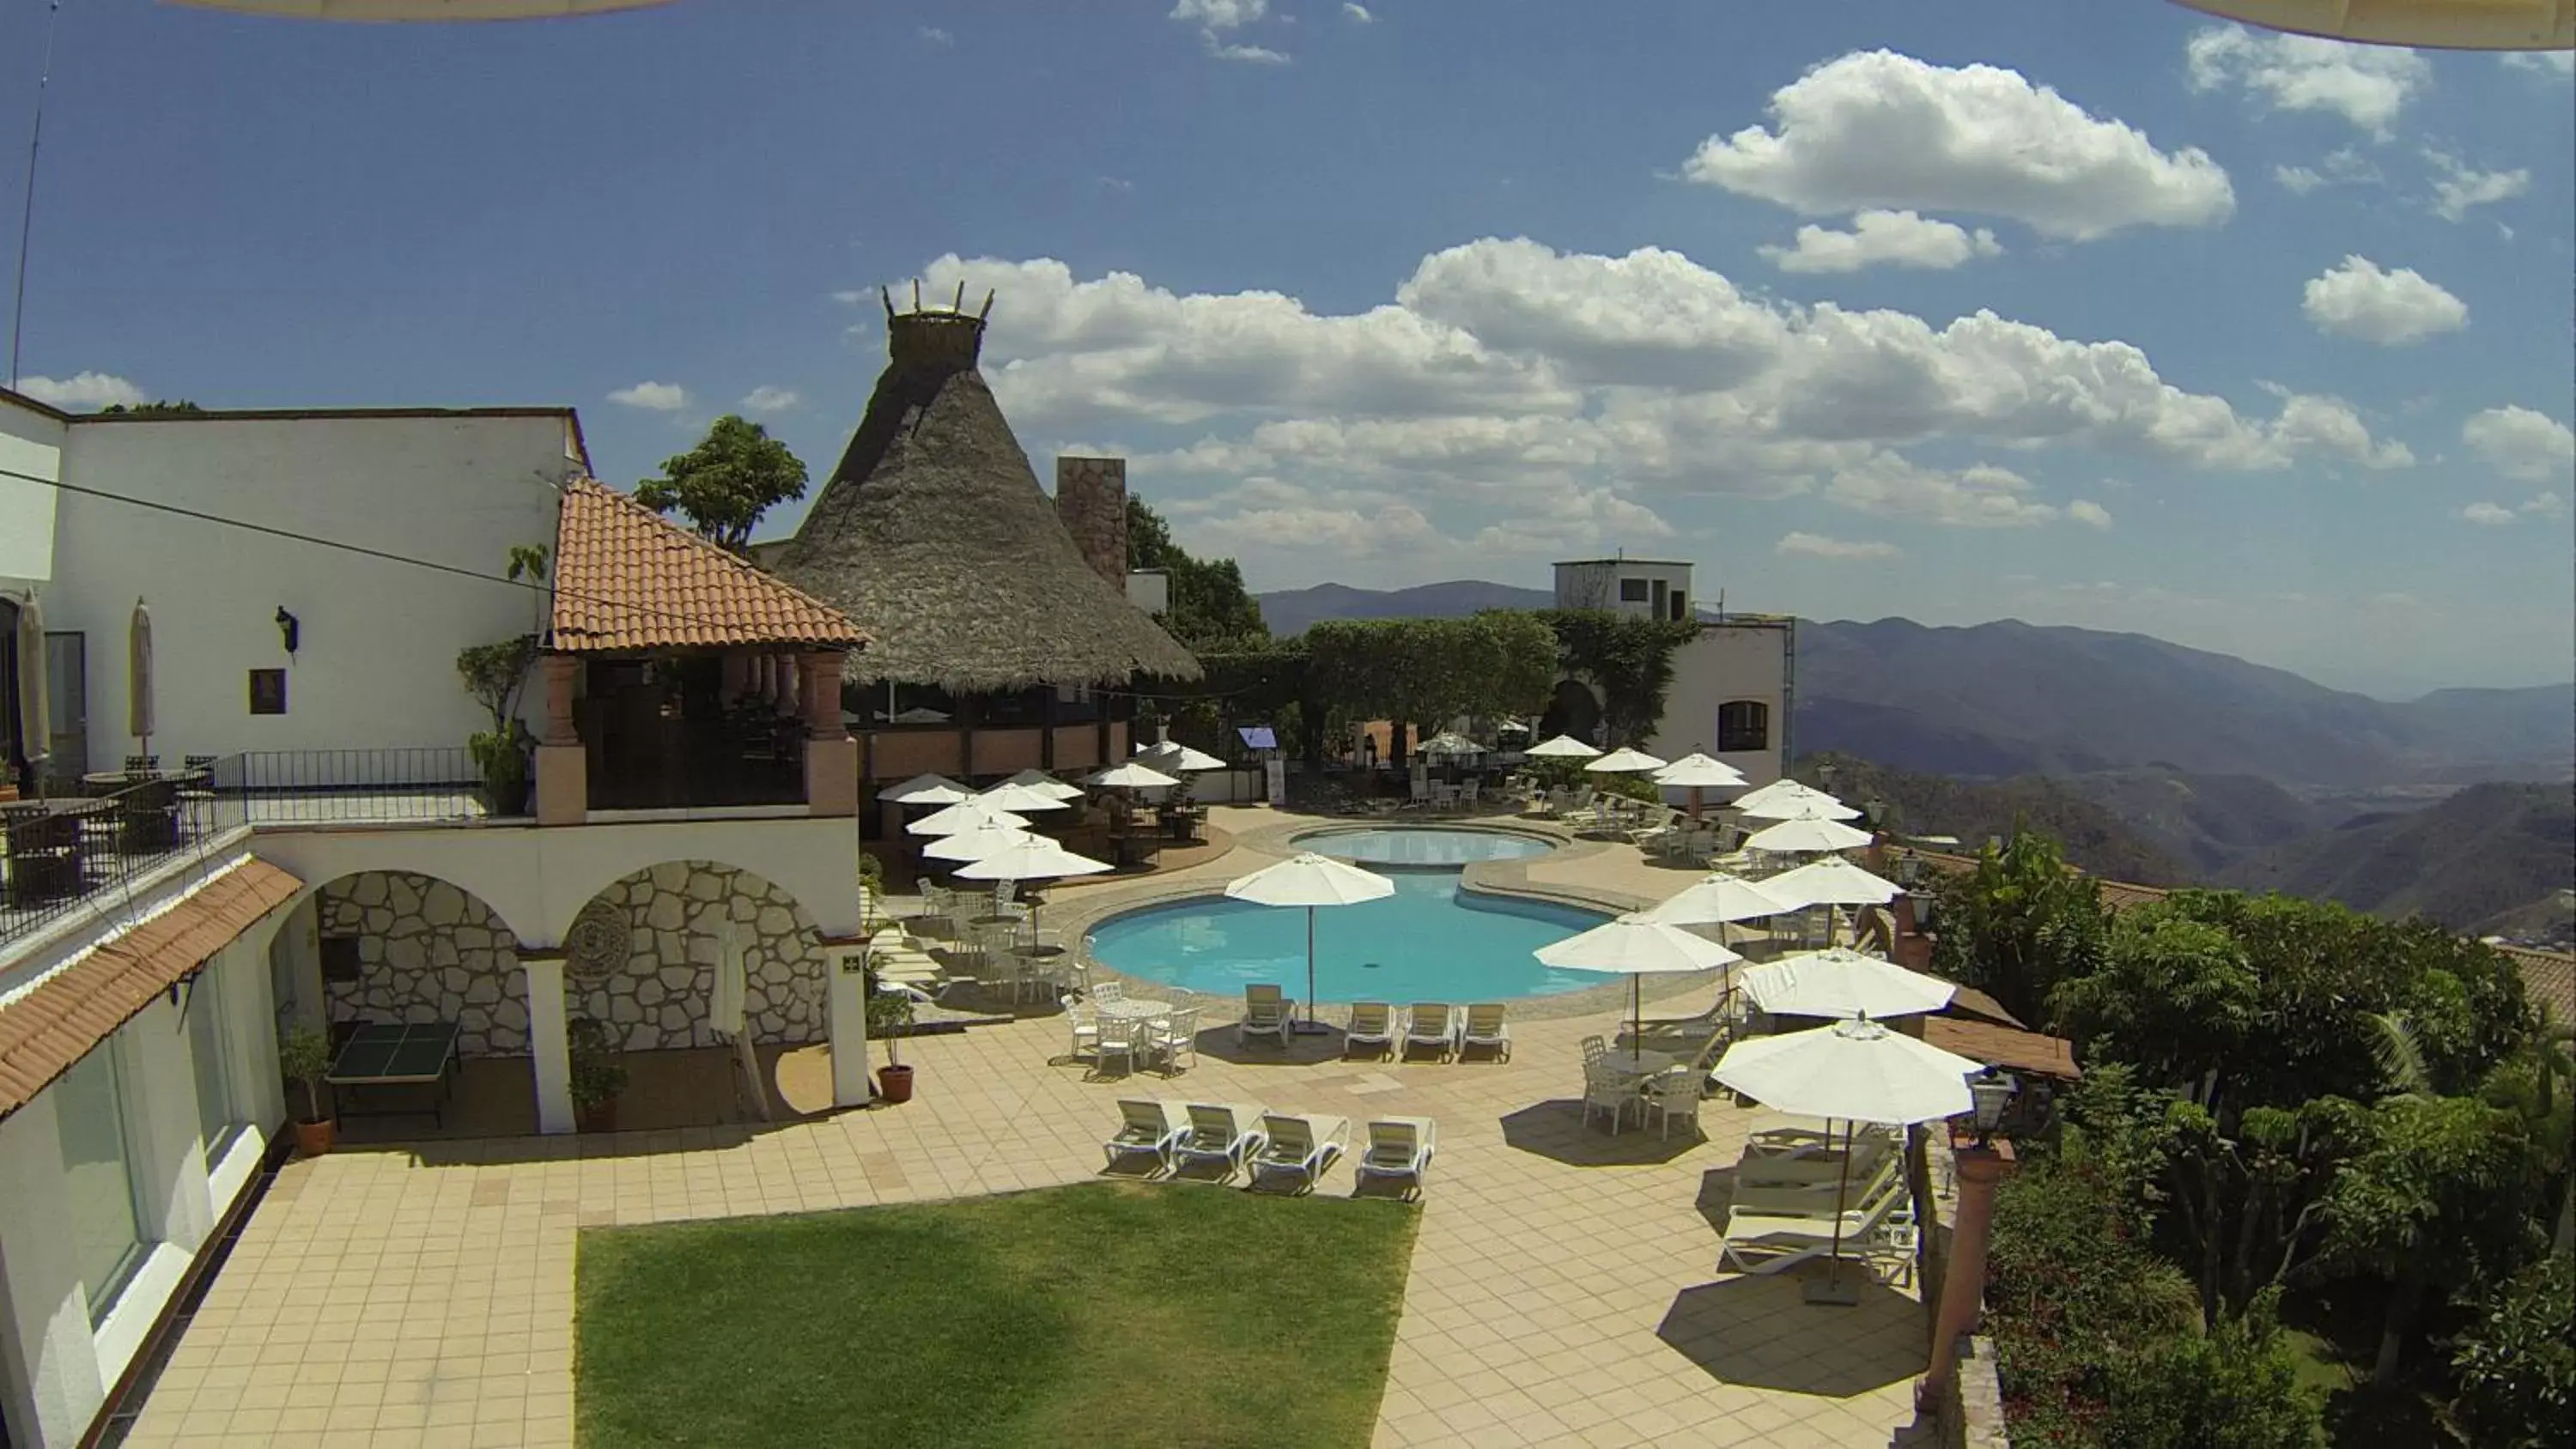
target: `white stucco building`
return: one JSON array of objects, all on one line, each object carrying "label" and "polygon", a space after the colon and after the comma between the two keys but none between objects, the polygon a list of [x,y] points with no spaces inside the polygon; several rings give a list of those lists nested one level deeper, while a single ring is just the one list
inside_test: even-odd
[{"label": "white stucco building", "polygon": [[[1753,788],[1782,778],[1790,758],[1789,724],[1794,700],[1795,620],[1787,616],[1719,612],[1702,608],[1689,562],[1618,557],[1557,562],[1554,567],[1557,608],[1604,609],[1634,617],[1680,622],[1697,619],[1697,635],[1677,649],[1663,716],[1643,747],[1667,759],[1702,751],[1737,769]],[[1581,681],[1563,680],[1543,734],[1559,729],[1589,738],[1599,715],[1599,701]]]},{"label": "white stucco building", "polygon": [[[573,1130],[567,1023],[590,1017],[627,1053],[713,1051],[736,1038],[775,1050],[829,1042],[834,1101],[868,1099],[857,951],[856,747],[840,724],[840,661],[865,639],[842,617],[589,480],[578,421],[569,409],[386,410],[75,416],[0,390],[0,641],[0,976],[0,1443],[68,1447],[109,1413],[187,1285],[278,1155],[290,1111],[277,1046],[298,1025],[346,1036],[364,1024],[432,1026],[454,1043],[451,1060],[537,1133]],[[488,789],[464,742],[492,721],[459,684],[458,651],[534,633],[543,643],[520,710],[534,776],[523,796]],[[151,738],[130,733],[129,644],[136,599],[151,612]],[[550,584],[535,590],[502,579],[513,547],[548,550]],[[172,777],[101,778],[141,754]]]}]

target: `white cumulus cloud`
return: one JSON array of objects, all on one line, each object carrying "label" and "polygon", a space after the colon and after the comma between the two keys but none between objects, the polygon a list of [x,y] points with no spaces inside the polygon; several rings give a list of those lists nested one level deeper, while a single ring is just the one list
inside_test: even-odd
[{"label": "white cumulus cloud", "polygon": [[1352,0],[1346,0],[1342,7],[1342,13],[1351,23],[1365,25],[1375,23],[1376,17],[1369,8]]},{"label": "white cumulus cloud", "polygon": [[2576,477],[2576,431],[2538,411],[2511,405],[2482,411],[2463,422],[2462,439],[2472,452],[2503,476],[2526,481],[2550,481]]},{"label": "white cumulus cloud", "polygon": [[1862,211],[1853,218],[1853,230],[1846,232],[1809,224],[1798,229],[1793,247],[1763,246],[1757,251],[1784,271],[1806,273],[1841,273],[1878,265],[1934,269],[1953,269],[1973,258],[1999,255],[2002,249],[1990,231],[1980,228],[1972,234],[1955,224],[1924,218],[1914,211]]},{"label": "white cumulus cloud", "polygon": [[2464,521],[2483,526],[2500,526],[2512,524],[2517,517],[2514,511],[2491,502],[2473,502],[2461,509],[2459,515]]},{"label": "white cumulus cloud", "polygon": [[1864,463],[1835,472],[1822,496],[1842,506],[1884,516],[1911,518],[1944,525],[1980,527],[2027,527],[2054,521],[2061,515],[2055,506],[2030,497],[2034,485],[2010,470],[1983,464],[1953,471],[1920,467],[1892,453],[1881,453]]},{"label": "white cumulus cloud", "polygon": [[1174,21],[1198,25],[1211,30],[1224,30],[1238,28],[1263,18],[1267,11],[1267,0],[1178,0],[1168,17]]},{"label": "white cumulus cloud", "polygon": [[1768,108],[1774,124],[1708,138],[1682,168],[1685,178],[1816,215],[1907,209],[1992,215],[2018,220],[2051,237],[2081,241],[2138,225],[2203,226],[2223,222],[2233,211],[2234,195],[2225,171],[2201,149],[2161,152],[2141,132],[2118,120],[2100,118],[2012,70],[1983,65],[1947,68],[1886,51],[1847,54],[1775,91]]},{"label": "white cumulus cloud", "polygon": [[91,411],[114,405],[133,406],[147,401],[147,394],[136,384],[121,376],[95,371],[83,371],[64,378],[30,375],[22,377],[16,389],[25,395],[66,411]]},{"label": "white cumulus cloud", "polygon": [[2088,500],[2077,499],[2068,503],[2065,508],[2065,515],[2070,521],[2099,530],[2109,530],[2113,525],[2114,519],[2108,510],[2098,504]]},{"label": "white cumulus cloud", "polygon": [[2347,185],[2375,184],[2383,179],[2379,169],[2352,147],[2344,147],[2328,153],[2314,166],[2275,165],[2274,172],[2275,181],[2294,194],[2305,195],[2324,188]]},{"label": "white cumulus cloud", "polygon": [[607,394],[608,401],[616,404],[651,411],[667,412],[683,410],[691,405],[691,400],[685,388],[677,384],[654,381],[644,381],[630,386],[613,390]]},{"label": "white cumulus cloud", "polygon": [[1837,560],[1884,560],[1898,557],[1902,551],[1895,545],[1881,541],[1848,540],[1802,531],[1793,531],[1783,536],[1774,546],[1773,553],[1783,556],[1798,556]]},{"label": "white cumulus cloud", "polygon": [[2479,171],[2455,155],[2429,148],[2423,154],[2434,170],[2432,208],[2436,215],[2453,222],[2462,222],[2473,207],[2497,203],[2522,195],[2530,188],[2530,172],[2522,168],[2500,171]]},{"label": "white cumulus cloud", "polygon": [[2360,255],[2347,255],[2342,263],[2311,279],[2304,288],[2303,313],[2322,332],[2387,346],[2405,345],[2467,327],[2468,309],[2458,297],[2410,268],[2385,269]]},{"label": "white cumulus cloud", "polygon": [[2509,68],[2564,78],[2576,76],[2576,51],[2557,50],[2540,52],[2509,52],[2500,57],[2502,64]]},{"label": "white cumulus cloud", "polygon": [[2358,44],[2285,33],[2259,33],[2228,24],[2199,30],[2189,40],[2186,53],[2191,87],[2197,91],[2238,90],[2270,110],[2327,112],[2382,140],[2409,102],[2431,83],[2432,67],[2423,57],[2406,48]]},{"label": "white cumulus cloud", "polygon": [[773,413],[791,410],[802,403],[801,394],[791,389],[774,385],[760,385],[742,398],[740,405],[745,411],[756,413]]}]

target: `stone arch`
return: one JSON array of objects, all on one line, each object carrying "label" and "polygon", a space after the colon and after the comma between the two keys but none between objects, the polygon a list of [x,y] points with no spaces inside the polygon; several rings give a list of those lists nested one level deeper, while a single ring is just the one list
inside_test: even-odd
[{"label": "stone arch", "polygon": [[[529,1052],[529,1011],[517,937],[498,912],[473,892],[436,876],[405,870],[366,870],[338,876],[314,889],[317,928],[323,940],[354,939],[351,946],[326,945],[322,989],[327,1019],[336,1023],[362,1019],[381,1022],[454,1021],[459,1027],[458,1053],[463,1058],[526,1056]],[[334,979],[335,957],[354,962],[355,976]]]},{"label": "stone arch", "polygon": [[604,970],[589,966],[577,951],[566,960],[566,1015],[601,1021],[626,1051],[717,1046],[712,1026],[716,968],[722,935],[730,926],[742,951],[745,969],[745,1015],[755,1044],[795,1046],[823,1040],[827,1034],[828,965],[819,931],[805,907],[788,890],[754,872],[709,859],[663,861],[630,873],[596,892],[582,912],[605,911],[624,923],[626,946]]},{"label": "stone arch", "polygon": [[1591,685],[1577,678],[1567,677],[1557,681],[1538,728],[1539,738],[1544,739],[1564,734],[1586,742],[1600,743],[1599,728],[1603,712],[1602,701]]}]

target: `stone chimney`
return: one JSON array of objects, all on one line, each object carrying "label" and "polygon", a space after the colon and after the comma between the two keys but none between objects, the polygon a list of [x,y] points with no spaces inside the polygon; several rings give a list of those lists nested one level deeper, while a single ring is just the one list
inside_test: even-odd
[{"label": "stone chimney", "polygon": [[1055,507],[1059,518],[1093,568],[1124,597],[1126,591],[1128,547],[1124,458],[1059,457],[1056,461]]}]

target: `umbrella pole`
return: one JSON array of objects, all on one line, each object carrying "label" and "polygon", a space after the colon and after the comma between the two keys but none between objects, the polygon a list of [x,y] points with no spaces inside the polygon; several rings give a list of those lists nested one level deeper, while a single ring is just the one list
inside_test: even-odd
[{"label": "umbrella pole", "polygon": [[1310,904],[1307,908],[1307,949],[1309,973],[1308,1014],[1306,1019],[1295,1028],[1298,1034],[1327,1034],[1331,1029],[1316,1019],[1315,907]]},{"label": "umbrella pole", "polygon": [[1854,1121],[1846,1118],[1843,1148],[1838,1174],[1835,1222],[1827,1278],[1820,1282],[1811,1279],[1806,1285],[1805,1298],[1808,1303],[1856,1307],[1858,1300],[1857,1285],[1845,1286],[1839,1278],[1840,1248],[1843,1218],[1846,1211],[1850,1158],[1854,1137]]}]

